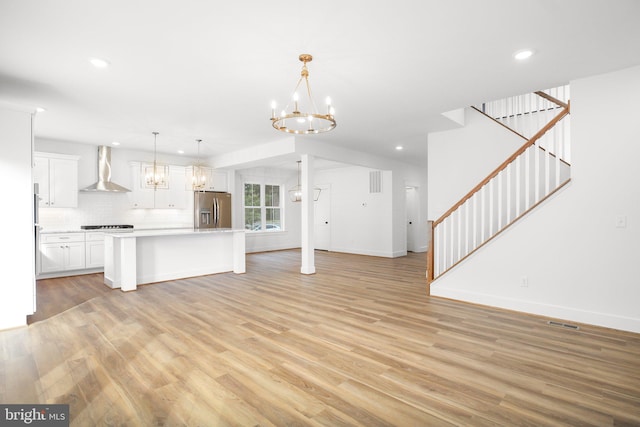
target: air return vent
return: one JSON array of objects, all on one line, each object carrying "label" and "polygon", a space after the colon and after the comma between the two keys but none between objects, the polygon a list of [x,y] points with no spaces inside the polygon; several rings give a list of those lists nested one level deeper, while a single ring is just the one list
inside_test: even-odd
[{"label": "air return vent", "polygon": [[369,193],[381,193],[382,191],[382,171],[371,171],[369,175]]},{"label": "air return vent", "polygon": [[547,323],[551,326],[563,327],[564,328],[575,330],[579,330],[579,327],[576,325],[569,324],[561,322],[553,321],[548,321]]}]

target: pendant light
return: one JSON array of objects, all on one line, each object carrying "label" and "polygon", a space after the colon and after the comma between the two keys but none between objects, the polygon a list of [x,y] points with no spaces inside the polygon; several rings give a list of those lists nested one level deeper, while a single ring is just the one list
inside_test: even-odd
[{"label": "pendant light", "polygon": [[[298,165],[297,185],[293,187],[288,191],[291,202],[302,202],[302,188],[300,183],[301,173],[300,168],[301,160],[297,161]],[[314,187],[313,192],[313,200],[316,201],[318,200],[321,192],[321,189],[318,187]]]},{"label": "pendant light", "polygon": [[157,188],[168,189],[168,177],[169,173],[167,165],[158,164],[157,159],[157,136],[159,133],[155,131],[151,133],[154,135],[154,156],[153,165],[144,164],[142,174],[144,178],[144,186],[148,188],[159,189]]},{"label": "pendant light", "polygon": [[191,178],[192,188],[195,191],[204,191],[206,187],[207,182],[207,178],[206,169],[201,161],[200,152],[200,145],[202,141],[200,138],[195,141],[197,142],[198,152],[197,162],[193,165],[192,170]]}]

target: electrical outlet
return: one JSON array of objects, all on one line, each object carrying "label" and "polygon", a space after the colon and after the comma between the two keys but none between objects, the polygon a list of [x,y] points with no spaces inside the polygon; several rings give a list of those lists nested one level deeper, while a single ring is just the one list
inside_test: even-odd
[{"label": "electrical outlet", "polygon": [[526,276],[522,276],[520,281],[521,287],[528,287],[529,283],[528,281],[528,277]]}]

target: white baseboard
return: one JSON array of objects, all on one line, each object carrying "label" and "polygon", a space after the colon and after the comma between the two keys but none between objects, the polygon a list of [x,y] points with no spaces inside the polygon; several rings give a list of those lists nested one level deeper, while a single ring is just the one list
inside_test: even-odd
[{"label": "white baseboard", "polygon": [[[397,256],[403,256],[401,255],[395,255],[393,252],[364,250],[353,248],[333,247],[329,249],[332,252],[337,252],[353,254],[361,255],[374,256],[380,257],[393,258]],[[404,251],[404,255],[406,255],[406,251]]]},{"label": "white baseboard", "polygon": [[441,297],[483,305],[528,313],[558,319],[638,333],[640,333],[640,319],[620,316],[614,314],[589,311],[570,307],[539,303],[487,294],[477,293],[464,290],[443,288],[433,284],[430,290],[431,296]]},{"label": "white baseboard", "polygon": [[53,278],[73,276],[105,272],[103,267],[99,267],[97,268],[93,268],[78,270],[72,270],[55,272],[47,273],[42,273],[36,276],[36,280]]}]

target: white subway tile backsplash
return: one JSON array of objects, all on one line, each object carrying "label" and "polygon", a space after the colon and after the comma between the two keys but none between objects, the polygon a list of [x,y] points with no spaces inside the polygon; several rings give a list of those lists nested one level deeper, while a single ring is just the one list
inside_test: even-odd
[{"label": "white subway tile backsplash", "polygon": [[78,208],[40,208],[40,225],[45,229],[79,229],[81,225],[118,224],[132,224],[136,228],[193,227],[193,213],[191,205],[186,209],[131,209],[126,193],[86,193],[80,192],[78,198]]}]

